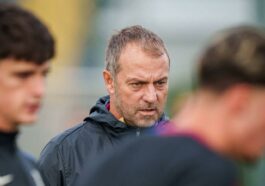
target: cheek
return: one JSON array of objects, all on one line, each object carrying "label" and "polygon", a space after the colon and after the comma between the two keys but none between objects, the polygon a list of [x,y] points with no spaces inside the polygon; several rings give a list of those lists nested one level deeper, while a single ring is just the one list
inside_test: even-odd
[{"label": "cheek", "polygon": [[253,121],[252,125],[255,125],[253,126],[252,139],[252,146],[253,150],[257,150],[255,151],[260,154],[265,148],[265,113],[264,108],[259,107],[261,108],[257,110],[256,109],[256,113],[257,114],[253,115]]},{"label": "cheek", "polygon": [[142,95],[143,95],[143,91],[141,90],[135,91],[131,89],[128,85],[123,85],[125,86],[120,86],[118,90],[116,91],[118,91],[118,95],[124,100],[122,101],[134,103],[138,101],[138,99],[139,101]]},{"label": "cheek", "polygon": [[164,104],[166,102],[168,94],[168,90],[167,89],[165,90],[160,91],[157,93],[158,99],[158,101],[162,104]]},{"label": "cheek", "polygon": [[120,89],[116,89],[116,93],[115,95],[116,99],[120,104],[121,105],[124,107],[132,107],[133,105],[138,103],[137,98],[137,93],[135,93],[123,87],[118,88]]},{"label": "cheek", "polygon": [[1,102],[15,102],[16,100],[19,101],[19,97],[21,99],[23,99],[23,95],[25,91],[23,87],[27,85],[20,84],[20,85],[17,83],[15,84],[7,80],[6,82],[1,81],[0,84],[0,98]]},{"label": "cheek", "polygon": [[256,133],[256,134],[252,136],[252,137],[247,140],[245,144],[243,144],[245,147],[245,153],[248,154],[253,157],[258,158],[262,155],[265,149],[265,141],[264,134],[265,133],[261,134]]},{"label": "cheek", "polygon": [[13,103],[11,102],[16,102],[18,96],[16,91],[0,90],[0,104],[2,105],[6,104],[8,105]]},{"label": "cheek", "polygon": [[265,121],[263,118],[262,120],[257,121],[259,120],[254,121],[257,123],[252,122],[254,123],[250,124],[252,123],[249,124],[253,126],[252,127],[248,129],[246,136],[244,140],[241,140],[245,143],[242,143],[242,146],[245,147],[245,151],[251,155],[258,157],[261,156],[261,155],[265,148]]},{"label": "cheek", "polygon": [[237,149],[239,153],[246,156],[256,158],[260,156],[265,147],[265,114],[264,109],[260,103],[255,102],[255,104],[249,105],[248,105],[247,109],[242,112],[237,118],[237,124],[235,129],[234,127],[234,134],[232,135],[234,139],[231,143],[233,143],[235,148]]},{"label": "cheek", "polygon": [[22,102],[22,100],[17,98],[17,95],[13,94],[4,94],[6,95],[1,94],[0,97],[0,113],[7,116],[11,116],[15,114],[15,115],[20,113],[22,106],[21,108]]},{"label": "cheek", "polygon": [[254,114],[251,115],[249,122],[249,131],[252,131],[252,134],[255,135],[255,134],[258,135],[262,135],[262,133],[265,138],[265,111],[264,113],[263,109],[258,109],[260,110],[256,110]]}]

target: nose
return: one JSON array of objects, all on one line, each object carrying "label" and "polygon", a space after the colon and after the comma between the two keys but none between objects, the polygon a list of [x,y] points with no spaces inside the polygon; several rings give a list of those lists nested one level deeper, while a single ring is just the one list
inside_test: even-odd
[{"label": "nose", "polygon": [[43,77],[36,77],[33,81],[31,85],[31,87],[32,95],[37,98],[42,98],[45,92],[45,78]]},{"label": "nose", "polygon": [[154,86],[155,85],[150,85],[148,86],[147,86],[145,91],[144,94],[143,98],[144,100],[145,101],[149,103],[153,103],[157,101],[157,92]]}]

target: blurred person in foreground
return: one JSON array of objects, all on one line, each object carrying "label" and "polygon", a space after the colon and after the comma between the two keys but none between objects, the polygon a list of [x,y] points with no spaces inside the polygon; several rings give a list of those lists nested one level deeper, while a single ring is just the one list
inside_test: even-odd
[{"label": "blurred person in foreground", "polygon": [[23,152],[17,147],[16,140],[19,133],[19,127],[24,124],[29,124],[35,122],[37,118],[37,114],[41,104],[45,88],[45,79],[50,67],[50,60],[54,55],[54,40],[52,35],[44,24],[30,12],[15,5],[0,3],[0,185],[19,186],[28,186],[43,185],[43,183],[34,161],[30,156]]},{"label": "blurred person in foreground", "polygon": [[211,44],[205,50],[198,62],[198,87],[194,94],[177,115],[171,120],[172,124],[159,131],[157,136],[144,137],[128,144],[109,154],[104,158],[92,165],[87,164],[80,177],[75,185],[82,186],[178,186],[234,186],[238,184],[234,160],[254,161],[262,155],[265,147],[265,116],[264,112],[265,104],[265,34],[263,30],[248,25],[229,29],[219,34]]},{"label": "blurred person in foreground", "polygon": [[39,162],[40,168],[46,185],[71,185],[73,181],[79,174],[84,163],[91,163],[95,160],[91,157],[97,156],[107,149],[117,147],[127,138],[133,139],[146,133],[156,127],[162,125],[166,118],[163,112],[164,107],[167,97],[168,89],[169,57],[167,51],[161,38],[154,33],[140,26],[132,26],[123,29],[115,34],[111,36],[106,52],[106,66],[103,72],[103,76],[109,95],[101,98],[97,101],[96,105],[92,108],[88,117],[84,119],[84,122],[68,130],[57,136],[48,143],[42,152]]}]

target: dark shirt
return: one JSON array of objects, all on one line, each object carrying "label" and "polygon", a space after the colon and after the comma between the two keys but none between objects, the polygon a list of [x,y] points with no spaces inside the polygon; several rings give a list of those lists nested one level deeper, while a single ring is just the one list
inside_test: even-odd
[{"label": "dark shirt", "polygon": [[177,135],[165,136],[161,137],[155,136],[143,137],[126,145],[122,146],[119,150],[113,151],[98,160],[95,158],[94,164],[85,167],[77,181],[74,185],[83,186],[169,186],[232,186],[236,185],[236,170],[233,162],[230,160],[216,153],[209,148],[198,138],[193,135]]},{"label": "dark shirt", "polygon": [[16,139],[17,133],[4,133],[0,132],[0,184],[1,186],[5,185],[10,186],[39,186],[43,185],[43,183],[39,173],[36,167],[36,165],[32,158],[19,150],[16,144]]}]

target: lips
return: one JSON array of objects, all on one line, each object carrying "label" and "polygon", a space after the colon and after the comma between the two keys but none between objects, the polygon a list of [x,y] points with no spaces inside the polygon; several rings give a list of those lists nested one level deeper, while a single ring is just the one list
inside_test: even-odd
[{"label": "lips", "polygon": [[141,109],[141,111],[155,111],[157,109]]},{"label": "lips", "polygon": [[143,115],[152,115],[156,114],[157,110],[158,109],[152,108],[150,109],[140,109],[139,112]]},{"label": "lips", "polygon": [[31,113],[35,113],[39,110],[40,106],[41,105],[37,103],[35,104],[28,104],[27,106],[27,110]]}]

